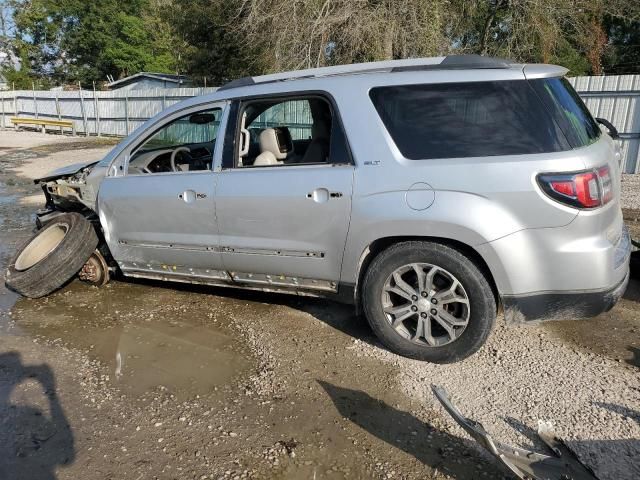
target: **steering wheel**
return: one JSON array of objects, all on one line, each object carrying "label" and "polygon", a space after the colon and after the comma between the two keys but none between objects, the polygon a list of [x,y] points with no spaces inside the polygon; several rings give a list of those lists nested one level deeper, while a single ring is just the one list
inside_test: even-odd
[{"label": "steering wheel", "polygon": [[190,148],[185,146],[184,146],[176,148],[173,152],[172,152],[170,160],[171,169],[175,172],[179,172],[175,162],[177,154],[182,152],[186,152],[190,154],[191,152]]}]

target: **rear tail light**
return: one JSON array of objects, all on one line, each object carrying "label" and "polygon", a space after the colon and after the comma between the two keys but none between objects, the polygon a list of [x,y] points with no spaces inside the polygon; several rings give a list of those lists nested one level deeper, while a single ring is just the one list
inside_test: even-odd
[{"label": "rear tail light", "polygon": [[540,186],[545,193],[553,199],[564,204],[579,208],[594,208],[609,203],[613,198],[613,185],[608,165],[597,169],[588,171],[562,174],[544,174],[538,175],[537,179]]},{"label": "rear tail light", "polygon": [[600,180],[600,184],[602,192],[602,204],[605,204],[609,202],[613,199],[613,184],[610,173],[609,167],[607,166],[598,169],[598,175]]}]

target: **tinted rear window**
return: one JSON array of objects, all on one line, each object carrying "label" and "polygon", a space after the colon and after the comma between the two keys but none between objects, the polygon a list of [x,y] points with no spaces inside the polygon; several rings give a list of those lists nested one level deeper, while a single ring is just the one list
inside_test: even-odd
[{"label": "tinted rear window", "polygon": [[591,144],[599,138],[601,131],[582,100],[566,79],[561,78],[532,80],[531,84],[536,91],[563,131],[567,139],[573,148],[577,148]]},{"label": "tinted rear window", "polygon": [[527,81],[484,82],[378,87],[371,90],[370,96],[382,120],[401,153],[408,159],[428,159],[541,153],[568,150],[569,146],[562,132]]}]

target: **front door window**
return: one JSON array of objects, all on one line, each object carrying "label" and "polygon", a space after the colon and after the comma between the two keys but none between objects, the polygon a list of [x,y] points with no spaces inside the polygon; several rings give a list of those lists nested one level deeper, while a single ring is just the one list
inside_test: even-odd
[{"label": "front door window", "polygon": [[162,127],[154,133],[137,148],[130,158],[128,170],[128,175],[139,175],[170,172],[177,173],[211,170],[215,145],[222,115],[220,107],[189,114],[179,118]]}]

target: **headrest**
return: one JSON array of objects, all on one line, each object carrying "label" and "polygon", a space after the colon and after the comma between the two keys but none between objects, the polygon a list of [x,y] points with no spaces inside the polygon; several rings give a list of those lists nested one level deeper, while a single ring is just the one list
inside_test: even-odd
[{"label": "headrest", "polygon": [[282,160],[286,159],[288,153],[292,152],[292,143],[291,136],[288,129],[285,127],[277,127],[275,128],[265,128],[260,134],[259,141],[261,152],[271,152],[277,160]]}]

